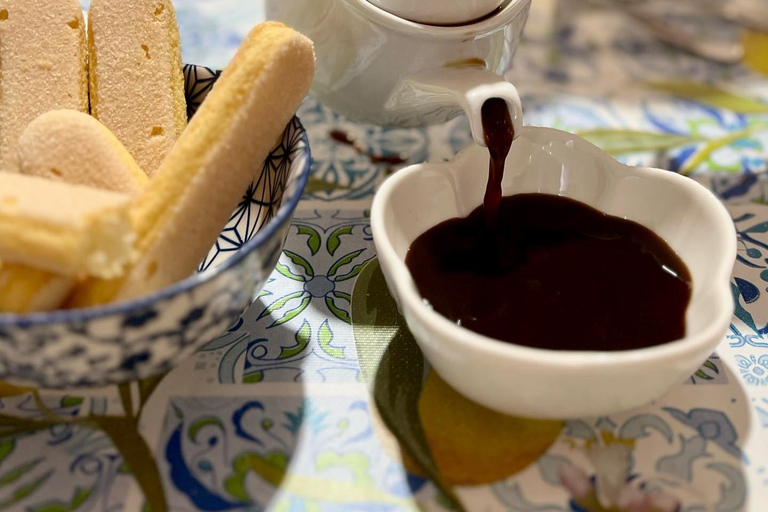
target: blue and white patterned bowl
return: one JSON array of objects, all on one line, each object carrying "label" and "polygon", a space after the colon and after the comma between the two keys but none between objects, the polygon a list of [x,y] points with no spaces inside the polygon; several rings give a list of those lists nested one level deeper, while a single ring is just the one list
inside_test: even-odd
[{"label": "blue and white patterned bowl", "polygon": [[[227,330],[256,296],[275,267],[282,250],[294,212],[309,178],[310,158],[308,138],[298,118],[294,118],[287,127],[279,144],[275,147],[259,172],[254,168],[255,177],[216,244],[202,263],[198,274],[149,296],[134,301],[94,308],[24,315],[0,315],[0,379],[47,388],[94,387],[140,379],[168,371],[189,355]],[[188,114],[192,116],[219,76],[218,72],[200,66],[185,66]]]}]

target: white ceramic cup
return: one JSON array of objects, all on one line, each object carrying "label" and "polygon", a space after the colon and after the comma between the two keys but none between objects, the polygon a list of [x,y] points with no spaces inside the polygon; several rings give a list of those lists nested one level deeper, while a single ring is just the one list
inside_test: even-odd
[{"label": "white ceramic cup", "polygon": [[312,94],[325,105],[356,121],[382,125],[419,126],[444,122],[464,111],[470,119],[473,137],[478,144],[484,145],[480,112],[483,101],[499,96],[507,102],[514,118],[521,122],[522,110],[517,90],[501,76],[507,71],[520,40],[531,0],[511,0],[493,16],[469,25],[446,27],[415,23],[394,15],[364,0],[269,0],[267,4],[268,17],[288,24],[311,38],[315,44],[317,67]]},{"label": "white ceramic cup", "polygon": [[428,24],[451,24],[455,25],[467,23],[480,19],[492,13],[503,4],[505,0],[368,0],[374,5],[384,10],[407,20]]}]

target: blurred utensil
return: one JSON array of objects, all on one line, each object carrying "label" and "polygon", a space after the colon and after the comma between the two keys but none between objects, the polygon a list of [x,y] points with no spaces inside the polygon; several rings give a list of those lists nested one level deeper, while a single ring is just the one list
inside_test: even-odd
[{"label": "blurred utensil", "polygon": [[768,1],[762,0],[731,0],[722,5],[722,15],[725,19],[751,29],[768,32]]},{"label": "blurred utensil", "polygon": [[[727,41],[706,37],[702,37],[691,33],[666,21],[660,17],[652,14],[643,8],[647,0],[588,0],[591,4],[609,8],[614,8],[627,15],[647,28],[660,40],[687,52],[714,62],[725,64],[736,64],[742,60],[744,53],[744,46],[738,41]],[[722,13],[712,13],[718,16]]]}]

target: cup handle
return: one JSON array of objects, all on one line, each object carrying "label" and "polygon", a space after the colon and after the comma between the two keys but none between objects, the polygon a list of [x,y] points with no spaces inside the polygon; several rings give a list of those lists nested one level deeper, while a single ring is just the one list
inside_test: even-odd
[{"label": "cup handle", "polygon": [[387,103],[386,109],[401,116],[406,113],[419,117],[422,124],[430,124],[430,113],[434,113],[435,118],[445,117],[445,109],[463,110],[469,119],[472,136],[477,145],[485,146],[481,109],[486,100],[493,98],[501,98],[508,104],[516,138],[522,127],[523,114],[520,97],[516,89],[511,83],[484,67],[473,66],[454,68],[449,67],[419,71],[402,80]]}]

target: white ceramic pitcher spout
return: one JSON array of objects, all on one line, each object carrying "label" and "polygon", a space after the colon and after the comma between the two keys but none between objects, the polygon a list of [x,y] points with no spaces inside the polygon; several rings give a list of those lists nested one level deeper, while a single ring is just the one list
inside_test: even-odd
[{"label": "white ceramic pitcher spout", "polygon": [[394,89],[392,94],[384,106],[388,118],[397,118],[414,125],[431,124],[453,116],[463,110],[469,119],[471,131],[474,141],[481,146],[485,146],[482,113],[482,108],[486,101],[493,98],[499,98],[505,101],[509,109],[515,133],[519,134],[522,127],[523,112],[518,92],[512,84],[483,66],[447,67],[437,69],[418,71],[402,80]]}]

